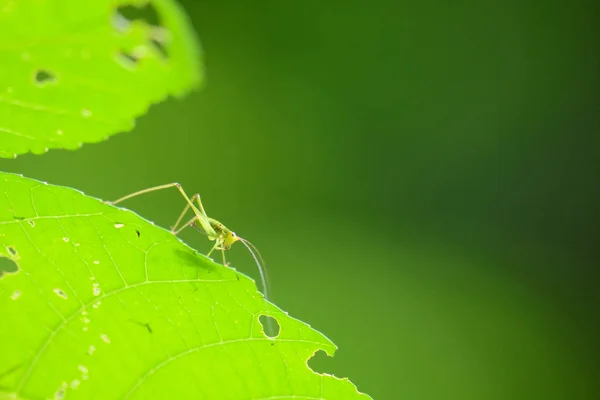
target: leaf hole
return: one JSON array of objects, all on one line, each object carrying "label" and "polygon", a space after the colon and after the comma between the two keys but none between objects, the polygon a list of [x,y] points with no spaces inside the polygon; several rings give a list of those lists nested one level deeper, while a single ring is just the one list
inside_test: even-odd
[{"label": "leaf hole", "polygon": [[35,77],[35,81],[37,85],[42,86],[56,82],[56,76],[47,70],[41,69],[36,72]]},{"label": "leaf hole", "polygon": [[165,59],[169,58],[169,54],[167,50],[167,48],[164,41],[159,40],[155,38],[151,38],[150,41],[151,45],[157,50],[163,59]]},{"label": "leaf hole", "polygon": [[14,274],[18,272],[19,268],[17,262],[13,259],[0,254],[0,279],[4,278],[6,276],[4,275]]},{"label": "leaf hole", "polygon": [[57,288],[53,289],[53,291],[57,296],[62,298],[66,300],[68,297],[66,293],[61,289],[60,288]]},{"label": "leaf hole", "polygon": [[264,315],[260,315],[259,320],[263,328],[263,331],[266,336],[270,338],[275,338],[279,335],[280,331],[280,327],[278,322],[275,318],[262,314]]},{"label": "leaf hole", "polygon": [[331,370],[333,369],[331,364],[333,361],[332,357],[328,356],[326,352],[322,350],[318,350],[318,351],[314,353],[312,357],[307,361],[307,366],[314,372],[320,374],[326,374]]},{"label": "leaf hole", "polygon": [[143,6],[127,5],[116,8],[116,23],[113,18],[113,25],[116,29],[120,30],[123,26],[137,20],[142,21],[151,26],[161,26],[159,15],[155,7],[149,2]]},{"label": "leaf hole", "polygon": [[11,257],[16,257],[18,253],[16,249],[12,246],[8,246],[7,249],[8,252]]},{"label": "leaf hole", "polygon": [[122,33],[126,32],[129,27],[130,23],[130,21],[117,11],[113,14],[112,19],[112,25],[115,29],[118,32]]},{"label": "leaf hole", "polygon": [[61,387],[55,392],[54,399],[64,399],[65,397],[67,385],[66,381],[61,384]]},{"label": "leaf hole", "polygon": [[[133,21],[141,21],[150,27],[148,41],[150,46],[156,50],[163,59],[167,59],[169,55],[167,48],[170,33],[161,22],[159,14],[154,6],[149,2],[142,6],[129,5],[118,7],[112,19],[113,27],[119,32],[126,32]],[[118,60],[121,64],[130,69],[136,67],[141,57],[137,54],[133,54],[121,51],[118,56]]]},{"label": "leaf hole", "polygon": [[139,58],[134,55],[135,54],[124,52],[126,51],[121,51],[116,55],[116,59],[119,64],[125,68],[131,70],[133,70],[137,68],[139,62]]}]

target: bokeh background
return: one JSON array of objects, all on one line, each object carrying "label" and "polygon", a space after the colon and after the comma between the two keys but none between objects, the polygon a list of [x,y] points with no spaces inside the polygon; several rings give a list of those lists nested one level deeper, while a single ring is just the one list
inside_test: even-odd
[{"label": "bokeh background", "polygon": [[[132,132],[74,152],[61,151],[0,161],[0,169],[80,189],[93,196],[109,200],[148,186],[179,180],[189,192],[201,192],[209,213],[255,243],[267,260],[273,302],[328,335],[340,348],[333,360],[321,354],[310,362],[314,369],[348,377],[363,391],[378,399],[464,399],[600,399],[598,259],[598,163],[600,48],[596,5],[589,1],[504,1],[358,0],[249,1],[183,0],[205,50],[207,79],[204,89],[182,100],[171,100],[153,107]],[[127,205],[162,226],[171,226],[184,203],[174,190],[138,198]],[[251,276],[259,277],[249,256],[241,246],[232,250],[233,266]],[[205,239],[189,231],[182,237],[196,248],[209,249]]]}]

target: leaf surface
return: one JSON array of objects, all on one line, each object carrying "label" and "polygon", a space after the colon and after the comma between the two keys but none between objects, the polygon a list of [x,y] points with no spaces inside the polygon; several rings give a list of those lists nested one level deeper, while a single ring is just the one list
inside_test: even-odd
[{"label": "leaf surface", "polygon": [[85,143],[98,142],[117,132],[127,131],[133,128],[135,118],[145,113],[150,105],[164,99],[169,95],[181,96],[201,83],[201,74],[199,47],[186,16],[174,0],[153,0],[149,2],[136,0],[102,0],[84,1],[62,0],[23,0],[17,1],[1,0],[0,6],[0,157],[11,158],[27,152],[42,153],[52,148],[75,149]]},{"label": "leaf surface", "polygon": [[[54,186],[12,174],[0,173],[0,261],[0,346],[0,398],[149,399],[368,399],[347,380],[312,372],[306,362],[318,349],[333,355],[336,346],[320,333],[264,300],[252,280],[230,268],[219,265],[186,245],[168,231],[152,224],[130,211],[109,205],[69,188]],[[266,337],[259,317],[269,315],[276,319],[280,328],[278,337]]]}]

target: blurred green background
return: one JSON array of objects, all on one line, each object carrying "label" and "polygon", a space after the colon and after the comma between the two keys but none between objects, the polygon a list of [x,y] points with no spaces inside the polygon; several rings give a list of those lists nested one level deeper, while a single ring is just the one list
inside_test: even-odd
[{"label": "blurred green background", "polygon": [[[599,44],[594,2],[451,1],[243,1],[183,1],[202,42],[206,57],[207,83],[200,93],[154,106],[133,131],[74,152],[64,151],[0,161],[0,169],[77,188],[94,197],[112,200],[136,189],[179,180],[189,193],[201,192],[209,214],[255,243],[267,260],[274,303],[328,335],[341,348],[332,360],[320,354],[310,363],[317,370],[348,377],[363,391],[378,399],[590,399],[598,396],[598,238],[597,189],[598,176]],[[184,205],[175,190],[134,199],[126,205],[159,224],[169,228]],[[230,251],[234,267],[258,279],[252,260],[241,246]],[[195,248],[209,249],[209,242],[192,231],[182,237]]]}]

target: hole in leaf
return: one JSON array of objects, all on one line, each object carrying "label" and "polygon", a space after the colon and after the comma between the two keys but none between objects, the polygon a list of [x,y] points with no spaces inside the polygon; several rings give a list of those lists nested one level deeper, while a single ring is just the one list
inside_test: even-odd
[{"label": "hole in leaf", "polygon": [[328,371],[332,370],[331,365],[333,360],[331,356],[330,358],[324,350],[319,350],[308,360],[307,365],[313,372],[321,374],[330,373]]},{"label": "hole in leaf", "polygon": [[[120,32],[125,32],[133,21],[140,21],[150,26],[148,41],[151,46],[165,59],[169,57],[168,51],[166,45],[169,39],[169,31],[161,23],[159,14],[155,8],[150,2],[142,6],[138,6],[130,5],[118,7],[113,17],[112,22],[115,29]],[[136,65],[140,58],[138,54],[132,54],[125,52],[120,52],[118,60],[119,62],[130,68]]]},{"label": "hole in leaf", "polygon": [[55,82],[56,80],[55,76],[50,72],[46,70],[42,69],[38,70],[35,76],[35,80],[37,84],[41,86],[44,85]]},{"label": "hole in leaf", "polygon": [[16,249],[14,247],[10,246],[8,246],[7,249],[8,253],[12,256],[10,257],[14,257],[18,254]]},{"label": "hole in leaf", "polygon": [[17,262],[10,258],[8,258],[0,254],[0,279],[2,279],[5,275],[18,273],[19,268]]},{"label": "hole in leaf", "polygon": [[265,315],[260,315],[259,320],[263,328],[265,335],[270,338],[274,338],[278,336],[280,332],[280,327],[277,320],[275,318]]},{"label": "hole in leaf", "polygon": [[62,399],[65,397],[66,387],[66,383],[63,383],[61,387],[55,392],[54,398],[57,399]]},{"label": "hole in leaf", "polygon": [[130,21],[121,14],[119,12],[115,12],[113,15],[112,20],[112,24],[116,31],[121,32],[121,33],[126,32],[130,24]]},{"label": "hole in leaf", "polygon": [[[139,7],[131,5],[123,6],[117,8],[116,13],[118,15],[117,20],[120,16],[120,18],[126,20],[116,22],[116,24],[123,24],[123,22],[127,23],[131,22],[135,20],[139,20],[143,21],[149,25],[156,26],[161,26],[160,19],[158,13],[155,8],[151,3],[148,3]],[[123,25],[116,25],[115,28],[118,28]]]},{"label": "hole in leaf", "polygon": [[128,53],[124,51],[120,51],[116,56],[116,60],[124,67],[128,69],[134,69],[138,66],[139,58],[130,53]]},{"label": "hole in leaf", "polygon": [[150,41],[153,47],[160,53],[161,57],[165,59],[169,57],[169,55],[166,47],[163,41],[158,40],[153,38]]}]

